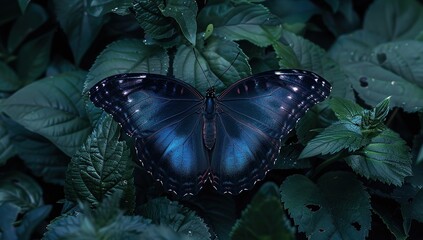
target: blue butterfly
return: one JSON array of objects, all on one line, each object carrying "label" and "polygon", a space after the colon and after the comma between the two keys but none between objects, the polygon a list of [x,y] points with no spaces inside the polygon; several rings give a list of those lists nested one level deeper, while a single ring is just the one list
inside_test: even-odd
[{"label": "blue butterfly", "polygon": [[302,70],[278,70],[257,74],[238,81],[233,84],[217,96],[214,87],[209,88],[204,96],[193,87],[177,79],[157,74],[141,73],[118,74],[104,79],[90,89],[90,99],[94,104],[112,115],[128,135],[134,138],[138,158],[144,167],[155,178],[162,183],[165,189],[179,195],[196,194],[208,180],[218,192],[234,194],[250,189],[256,182],[264,178],[266,174],[275,164],[283,140],[309,108],[322,101],[330,94],[331,86],[327,81],[313,72]]}]

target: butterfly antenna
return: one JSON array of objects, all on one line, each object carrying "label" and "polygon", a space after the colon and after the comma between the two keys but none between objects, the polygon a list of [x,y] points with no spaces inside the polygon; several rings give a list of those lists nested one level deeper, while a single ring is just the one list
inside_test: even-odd
[{"label": "butterfly antenna", "polygon": [[218,80],[232,67],[234,63],[237,59],[240,54],[240,51],[239,51],[236,56],[232,61],[230,64],[230,66],[222,73],[218,76],[216,81],[213,83],[216,84],[217,80]]},{"label": "butterfly antenna", "polygon": [[205,73],[205,71],[201,65],[198,59],[197,52],[196,54],[195,48],[193,48],[193,52],[195,56],[195,58],[199,66],[202,71],[204,76],[205,76],[205,78],[207,81],[210,87],[212,86],[210,83],[210,82]]}]

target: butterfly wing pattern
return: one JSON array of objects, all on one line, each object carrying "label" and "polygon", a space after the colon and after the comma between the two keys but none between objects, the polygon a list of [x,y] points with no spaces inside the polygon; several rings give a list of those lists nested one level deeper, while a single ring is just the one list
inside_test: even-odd
[{"label": "butterfly wing pattern", "polygon": [[153,177],[161,181],[165,188],[176,193],[198,192],[206,178],[205,174],[209,167],[207,153],[204,149],[202,141],[202,113],[203,97],[197,90],[182,82],[165,76],[152,74],[138,74],[132,73],[111,76],[97,83],[90,91],[90,99],[96,105],[112,115],[116,121],[120,123],[126,133],[135,139],[135,145],[138,157],[145,169],[151,173]]},{"label": "butterfly wing pattern", "polygon": [[216,106],[216,112],[217,116],[216,125],[217,132],[216,137],[216,144],[211,159],[211,170],[213,185],[221,192],[236,193],[251,188],[259,180],[263,179],[266,173],[273,167],[281,146],[281,142],[295,126],[296,122],[302,117],[309,108],[322,101],[330,94],[331,86],[327,81],[314,73],[302,70],[281,70],[266,72],[252,76],[234,83],[217,97]]},{"label": "butterfly wing pattern", "polygon": [[193,87],[176,79],[160,75],[139,73],[123,74],[114,75],[103,80],[90,89],[90,98],[93,103],[112,115],[121,125],[128,135],[134,137],[138,158],[146,169],[155,178],[162,182],[165,189],[179,195],[194,194],[200,190],[206,181],[210,180],[212,184],[219,192],[236,194],[245,189],[249,189],[273,167],[280,148],[281,142],[310,107],[325,99],[330,94],[330,84],[315,73],[303,70],[279,70],[258,74],[238,81],[230,86],[217,97],[213,97],[214,118],[207,120],[204,116],[210,104],[209,97],[204,97]]}]

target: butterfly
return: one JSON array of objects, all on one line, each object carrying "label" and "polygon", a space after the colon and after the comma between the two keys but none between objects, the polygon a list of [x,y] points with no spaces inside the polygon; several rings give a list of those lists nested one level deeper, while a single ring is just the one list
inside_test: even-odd
[{"label": "butterfly", "polygon": [[210,87],[204,96],[192,86],[172,77],[147,73],[129,73],[113,75],[102,80],[93,86],[89,91],[90,99],[94,104],[113,116],[128,135],[134,139],[138,159],[144,167],[156,179],[162,183],[165,189],[178,195],[196,194],[208,180],[219,193],[237,194],[252,187],[257,181],[262,180],[275,163],[283,140],[309,108],[322,101],[329,95],[331,88],[329,82],[313,72],[302,70],[291,69],[264,72],[239,80],[217,95],[214,87]]}]

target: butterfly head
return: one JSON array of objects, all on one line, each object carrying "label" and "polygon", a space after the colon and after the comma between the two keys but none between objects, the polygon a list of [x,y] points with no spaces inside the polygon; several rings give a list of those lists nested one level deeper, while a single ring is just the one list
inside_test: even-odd
[{"label": "butterfly head", "polygon": [[208,88],[206,92],[206,98],[215,98],[215,96],[216,90],[214,86],[213,86],[209,88]]}]

